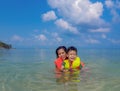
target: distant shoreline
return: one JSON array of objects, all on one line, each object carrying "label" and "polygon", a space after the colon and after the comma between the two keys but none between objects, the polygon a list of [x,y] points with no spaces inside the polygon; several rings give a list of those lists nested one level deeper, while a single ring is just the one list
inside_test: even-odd
[{"label": "distant shoreline", "polygon": [[0,48],[9,49],[13,48],[12,47],[12,45],[11,44],[7,44],[3,42],[0,41]]}]

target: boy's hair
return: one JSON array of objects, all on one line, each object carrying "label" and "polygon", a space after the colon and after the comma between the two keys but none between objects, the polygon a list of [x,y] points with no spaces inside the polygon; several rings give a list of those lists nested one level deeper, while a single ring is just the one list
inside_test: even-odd
[{"label": "boy's hair", "polygon": [[67,48],[64,46],[59,46],[56,50],[56,56],[58,59],[58,50],[61,49],[63,49],[67,54]]},{"label": "boy's hair", "polygon": [[69,48],[68,46],[67,53],[70,51],[76,51],[76,55],[77,53],[77,48],[73,46],[70,46]]}]

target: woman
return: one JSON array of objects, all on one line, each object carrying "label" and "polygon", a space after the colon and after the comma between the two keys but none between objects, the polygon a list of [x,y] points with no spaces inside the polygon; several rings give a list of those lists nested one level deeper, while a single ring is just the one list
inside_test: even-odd
[{"label": "woman", "polygon": [[65,46],[59,46],[56,50],[56,55],[57,57],[55,61],[54,62],[56,69],[56,71],[62,71],[62,67],[63,59],[64,61],[67,57],[67,50]]}]

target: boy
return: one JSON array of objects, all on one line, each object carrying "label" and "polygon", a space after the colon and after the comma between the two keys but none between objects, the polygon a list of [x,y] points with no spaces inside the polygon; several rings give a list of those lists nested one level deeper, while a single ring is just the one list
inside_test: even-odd
[{"label": "boy", "polygon": [[64,60],[63,63],[62,67],[63,71],[74,71],[78,69],[78,70],[82,69],[80,68],[84,66],[84,65],[81,66],[80,56],[79,58],[77,55],[77,48],[76,48],[73,46],[72,46],[68,48],[67,51],[67,58],[69,59]]}]

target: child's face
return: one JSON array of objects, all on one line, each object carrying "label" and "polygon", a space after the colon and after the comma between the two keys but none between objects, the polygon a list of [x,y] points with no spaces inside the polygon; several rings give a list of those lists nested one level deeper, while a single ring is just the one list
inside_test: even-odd
[{"label": "child's face", "polygon": [[72,50],[70,51],[69,51],[67,56],[68,56],[69,61],[74,61],[77,56],[77,55],[76,51]]},{"label": "child's face", "polygon": [[58,52],[58,57],[60,57],[64,60],[67,56],[67,55],[64,49],[59,49]]}]

